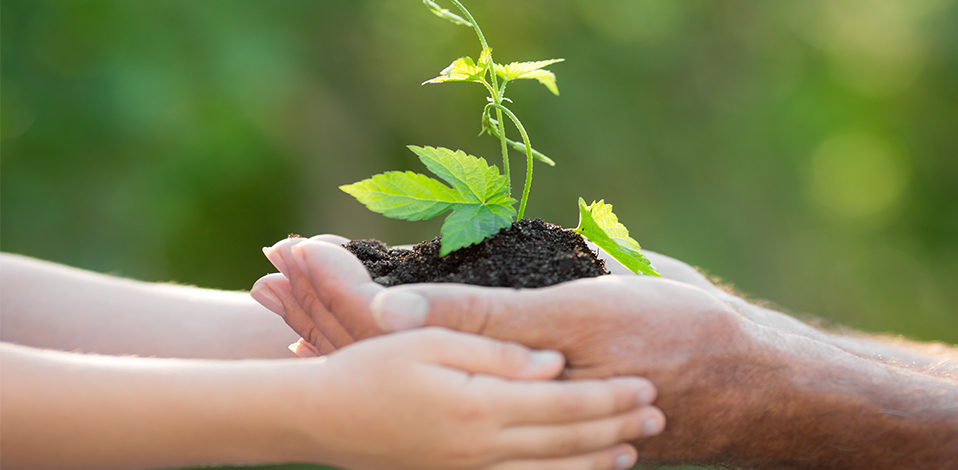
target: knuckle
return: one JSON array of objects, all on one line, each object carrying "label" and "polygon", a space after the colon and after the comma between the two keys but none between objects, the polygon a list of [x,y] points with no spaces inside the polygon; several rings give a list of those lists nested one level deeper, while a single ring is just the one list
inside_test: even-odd
[{"label": "knuckle", "polygon": [[558,413],[564,416],[580,416],[587,408],[586,398],[580,393],[565,393],[556,397],[553,404]]},{"label": "knuckle", "polygon": [[464,297],[464,315],[457,319],[454,327],[463,331],[474,332],[478,334],[484,334],[489,322],[488,321],[491,315],[491,306],[486,296],[476,295],[469,295]]},{"label": "knuckle", "polygon": [[296,302],[302,309],[308,313],[313,312],[320,308],[324,308],[312,291],[311,289],[306,289],[294,288],[293,291]]},{"label": "knuckle", "polygon": [[639,438],[644,436],[643,426],[648,417],[647,413],[641,412],[634,412],[629,414],[620,422],[617,434],[618,438],[622,440],[630,440]]},{"label": "knuckle", "polygon": [[316,307],[320,308],[324,311],[329,311],[333,316],[348,314],[349,310],[349,304],[347,296],[341,293],[332,293],[320,291],[318,292],[311,290],[309,297],[313,299]]},{"label": "knuckle", "polygon": [[553,450],[557,453],[562,454],[571,454],[576,452],[585,447],[586,439],[581,430],[577,428],[572,428],[562,432],[552,443]]},{"label": "knuckle", "polygon": [[325,337],[316,327],[311,324],[306,326],[305,331],[299,332],[301,337],[309,343],[313,345],[317,345],[323,343],[325,339]]},{"label": "knuckle", "polygon": [[486,400],[474,399],[460,401],[454,410],[453,416],[461,423],[474,423],[488,420],[492,416],[493,412],[490,404]]},{"label": "knuckle", "polygon": [[439,348],[443,347],[447,344],[448,334],[447,330],[440,327],[431,326],[413,330],[406,333],[408,335],[414,337],[416,342],[428,348]]},{"label": "knuckle", "polygon": [[501,364],[519,370],[523,369],[529,363],[529,351],[525,348],[514,343],[501,342],[497,342],[492,344],[492,358],[495,363]]},{"label": "knuckle", "polygon": [[462,440],[458,440],[449,445],[445,453],[445,460],[450,463],[452,467],[459,468],[470,468],[475,466],[484,456],[488,455],[487,450],[482,446],[470,441]]}]

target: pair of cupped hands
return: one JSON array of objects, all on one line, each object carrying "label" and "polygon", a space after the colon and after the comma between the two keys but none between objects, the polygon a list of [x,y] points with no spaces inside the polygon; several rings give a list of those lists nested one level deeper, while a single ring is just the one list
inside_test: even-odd
[{"label": "pair of cupped hands", "polygon": [[664,278],[636,276],[610,258],[605,263],[615,275],[584,279],[540,289],[491,288],[456,284],[415,284],[386,288],[374,283],[360,261],[341,246],[349,240],[333,235],[283,240],[263,251],[280,273],[264,276],[252,287],[252,297],[284,319],[303,339],[290,346],[297,355],[317,361],[349,378],[321,386],[324,401],[348,404],[338,408],[340,416],[324,416],[321,425],[334,462],[353,468],[366,468],[625,469],[639,460],[685,460],[693,453],[713,451],[728,443],[728,423],[736,422],[734,407],[720,407],[739,398],[724,374],[751,353],[743,315],[729,303],[728,296],[687,264],[655,253],[646,253]]}]

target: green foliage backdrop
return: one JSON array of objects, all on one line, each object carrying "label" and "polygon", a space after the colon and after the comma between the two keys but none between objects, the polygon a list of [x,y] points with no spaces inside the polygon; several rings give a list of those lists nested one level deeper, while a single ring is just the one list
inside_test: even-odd
[{"label": "green foliage backdrop", "polygon": [[[570,227],[576,222],[575,194],[609,199],[644,246],[688,261],[796,312],[814,314],[872,331],[894,331],[924,339],[958,341],[958,34],[958,2],[953,0],[883,1],[500,1],[472,4],[503,60],[563,56],[568,61],[554,66],[563,96],[557,98],[530,83],[513,86],[517,104],[540,148],[559,162],[557,168],[540,167],[529,213]],[[269,268],[257,250],[290,233],[335,233],[405,244],[434,236],[439,222],[399,223],[368,212],[336,187],[388,169],[422,169],[405,144],[450,146],[498,160],[495,140],[476,137],[481,86],[418,86],[462,52],[480,49],[470,30],[435,19],[418,1],[6,1],[2,5],[2,249],[123,275],[233,289],[244,289]]]},{"label": "green foliage backdrop", "polygon": [[[868,331],[900,333],[923,340],[958,342],[958,32],[958,0],[486,0],[469,4],[503,61],[564,56],[566,62],[554,66],[562,96],[557,98],[534,84],[517,83],[510,89],[537,148],[559,162],[557,168],[539,167],[528,213],[571,228],[576,223],[576,196],[607,199],[643,246],[698,265],[756,297],[768,298],[797,313],[808,313]],[[2,67],[0,149],[0,249],[142,279],[242,290],[271,269],[258,251],[289,233],[312,234],[330,232],[406,244],[433,237],[441,221],[402,223],[368,212],[336,187],[388,169],[422,170],[406,144],[446,146],[498,161],[497,142],[477,136],[483,91],[479,86],[418,86],[464,52],[480,53],[472,31],[436,19],[416,0],[394,1],[5,0],[0,6]]]},{"label": "green foliage backdrop", "polygon": [[[869,331],[893,331],[922,339],[958,342],[958,31],[958,3],[954,0],[731,1],[651,0],[496,0],[470,4],[504,61],[536,57],[566,57],[554,67],[563,96],[556,98],[534,84],[517,83],[511,90],[536,146],[559,162],[557,168],[539,167],[528,214],[567,226],[576,224],[576,194],[609,200],[643,246],[674,256],[733,282],[748,294]],[[433,237],[440,221],[412,223],[389,220],[365,210],[337,187],[389,169],[423,170],[405,144],[449,146],[498,161],[496,141],[477,137],[483,89],[477,86],[418,86],[465,51],[480,52],[472,31],[436,19],[417,1],[7,1],[2,3],[2,198],[1,249],[138,278],[241,290],[270,269],[258,250],[290,233],[335,233],[405,244]]]},{"label": "green foliage backdrop", "polygon": [[[531,84],[515,84],[516,105],[540,148],[559,162],[558,168],[540,167],[529,213],[571,227],[576,221],[575,194],[609,199],[644,246],[688,261],[796,312],[814,314],[872,331],[894,331],[924,339],[958,341],[958,34],[958,2],[951,0],[812,1],[554,0],[515,2],[500,0],[471,4],[503,60],[562,56],[568,60],[554,67],[563,94],[559,99]],[[443,145],[498,159],[495,141],[476,137],[482,87],[418,85],[465,51],[480,52],[471,31],[436,19],[417,1],[6,1],[2,5],[2,249],[98,270],[143,278],[242,290],[270,269],[257,250],[290,233],[336,233],[406,244],[434,236],[439,222],[408,223],[388,220],[364,210],[336,187],[388,169],[421,169],[405,144]]]}]

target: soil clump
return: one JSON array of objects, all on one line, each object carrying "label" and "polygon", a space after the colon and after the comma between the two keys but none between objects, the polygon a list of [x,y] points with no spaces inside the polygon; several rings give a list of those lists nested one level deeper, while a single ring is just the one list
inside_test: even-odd
[{"label": "soil clump", "polygon": [[393,285],[430,282],[447,282],[499,287],[531,288],[548,286],[572,280],[609,274],[604,264],[588,246],[581,235],[538,219],[532,220],[524,219],[475,245],[460,249],[443,257],[439,256],[441,236],[421,243],[410,249],[392,248],[377,240],[354,240],[343,246],[363,262],[375,282],[388,287]]}]

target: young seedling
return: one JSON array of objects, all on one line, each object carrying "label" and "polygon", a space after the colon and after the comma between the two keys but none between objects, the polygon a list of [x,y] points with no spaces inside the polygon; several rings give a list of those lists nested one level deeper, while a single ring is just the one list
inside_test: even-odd
[{"label": "young seedling", "polygon": [[[450,0],[464,16],[459,16],[429,0],[422,1],[438,17],[475,29],[482,48],[477,62],[467,56],[456,60],[436,77],[423,83],[474,82],[483,85],[489,93],[488,102],[481,112],[482,133],[487,133],[500,141],[504,174],[483,159],[445,148],[409,146],[427,168],[449,185],[425,175],[412,172],[391,171],[339,188],[357,199],[369,209],[388,217],[414,221],[433,218],[451,210],[440,230],[442,236],[440,256],[480,242],[523,218],[531,187],[534,159],[554,167],[553,161],[533,148],[527,132],[518,117],[504,103],[512,103],[505,95],[508,83],[515,80],[532,79],[539,81],[555,95],[559,95],[555,75],[544,68],[564,60],[560,59],[502,64],[494,62],[493,54],[478,24],[466,8],[457,0]],[[573,231],[588,239],[635,273],[660,276],[639,250],[639,244],[628,236],[628,231],[611,211],[612,206],[600,201],[587,206],[579,197],[580,223]],[[518,212],[513,207],[517,201],[512,197],[509,148],[522,152],[526,155],[526,176]],[[507,137],[504,117],[508,118],[519,132],[522,141],[513,141]]]}]

